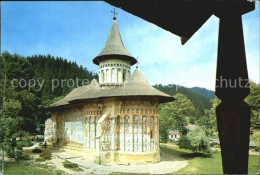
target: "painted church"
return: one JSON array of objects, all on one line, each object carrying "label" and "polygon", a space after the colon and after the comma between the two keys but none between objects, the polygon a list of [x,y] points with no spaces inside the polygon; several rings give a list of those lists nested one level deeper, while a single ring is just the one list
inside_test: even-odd
[{"label": "painted church", "polygon": [[138,68],[131,74],[131,66],[135,65],[137,61],[125,48],[118,29],[116,18],[114,17],[111,29],[105,45],[102,51],[93,59],[93,63],[99,66],[99,80],[92,80],[89,85],[76,88],[69,93],[65,98],[55,103],[50,106],[52,113],[50,118],[45,121],[45,140],[48,145],[59,146],[64,150],[73,154],[82,156],[98,164],[130,164],[151,163],[160,161],[159,136],[159,123],[158,112],[160,103],[171,102],[174,98],[152,87],[146,80]]}]

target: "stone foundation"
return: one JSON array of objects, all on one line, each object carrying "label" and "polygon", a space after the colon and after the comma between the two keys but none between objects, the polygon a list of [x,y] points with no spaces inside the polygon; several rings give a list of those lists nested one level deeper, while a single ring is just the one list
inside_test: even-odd
[{"label": "stone foundation", "polygon": [[68,145],[64,147],[63,146],[63,150],[76,156],[82,156],[88,160],[102,165],[115,164],[127,165],[134,164],[142,164],[155,163],[160,161],[160,151],[148,152],[137,152],[135,153],[131,152],[113,151],[109,151],[99,152],[94,149],[88,149],[81,147],[73,145]]}]

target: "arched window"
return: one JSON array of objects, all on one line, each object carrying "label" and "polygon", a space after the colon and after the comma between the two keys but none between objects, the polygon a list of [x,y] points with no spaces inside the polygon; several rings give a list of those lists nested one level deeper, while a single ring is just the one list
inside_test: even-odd
[{"label": "arched window", "polygon": [[101,83],[104,83],[104,71],[102,69],[101,74]]},{"label": "arched window", "polygon": [[116,82],[119,82],[119,77],[120,69],[117,69],[117,76],[116,74],[117,78],[116,76]]},{"label": "arched window", "polygon": [[129,116],[125,116],[125,122],[123,123],[128,124],[129,124]]},{"label": "arched window", "polygon": [[116,69],[112,68],[111,75],[111,82],[116,82],[115,77],[115,70]]},{"label": "arched window", "polygon": [[109,69],[106,69],[106,76],[105,74],[106,77],[105,82],[108,83],[109,82],[109,78],[108,75]]},{"label": "arched window", "polygon": [[116,120],[116,124],[119,125],[120,123],[120,116],[117,116]]},{"label": "arched window", "polygon": [[122,77],[122,82],[125,82],[126,80],[126,70],[123,70]]}]

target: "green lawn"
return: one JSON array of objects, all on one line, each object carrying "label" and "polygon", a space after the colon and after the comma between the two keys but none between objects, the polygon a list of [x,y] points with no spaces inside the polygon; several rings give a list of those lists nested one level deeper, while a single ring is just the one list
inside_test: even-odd
[{"label": "green lawn", "polygon": [[[185,159],[188,161],[188,165],[184,168],[171,174],[222,174],[222,170],[221,155],[218,151],[213,152],[211,156],[197,155],[188,150],[179,149],[178,147],[171,147],[161,146],[161,151],[167,152]],[[66,174],[62,171],[55,170],[55,168],[44,164],[24,162],[5,162],[5,175],[32,175],[30,174],[37,175],[64,175]],[[257,156],[249,156],[249,174],[258,174],[260,166],[260,158]],[[111,175],[124,174],[126,175],[134,173],[118,173],[114,172],[116,173],[111,173]]]},{"label": "green lawn", "polygon": [[48,166],[44,164],[33,163],[25,162],[6,162],[5,165],[5,169],[4,174],[7,175],[66,175],[63,171],[57,170],[55,170],[55,168]]},{"label": "green lawn", "polygon": [[[171,147],[161,146],[161,151],[165,151],[173,154],[188,160],[188,165],[184,168],[183,168],[176,172],[173,172],[173,174],[223,174],[222,170],[221,153],[218,151],[213,152],[211,156],[200,155],[196,155],[190,151],[186,150],[180,149],[177,147]],[[258,174],[260,166],[259,161],[260,163],[260,158],[257,156],[249,156],[249,174]]]}]

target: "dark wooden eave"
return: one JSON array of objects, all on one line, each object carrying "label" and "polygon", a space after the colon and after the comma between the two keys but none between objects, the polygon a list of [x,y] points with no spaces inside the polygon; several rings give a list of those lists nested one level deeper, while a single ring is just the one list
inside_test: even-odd
[{"label": "dark wooden eave", "polygon": [[[246,13],[254,9],[254,3],[249,2],[246,0],[229,0],[231,1],[211,0],[206,1],[204,0],[106,0],[104,1],[114,6],[122,9],[130,13],[154,24],[168,31],[181,37],[182,44],[185,44],[200,27],[214,14],[218,16],[219,11],[224,12],[223,8],[230,8],[230,14],[235,9],[239,9],[242,14]],[[240,8],[232,8],[235,6]]]}]

